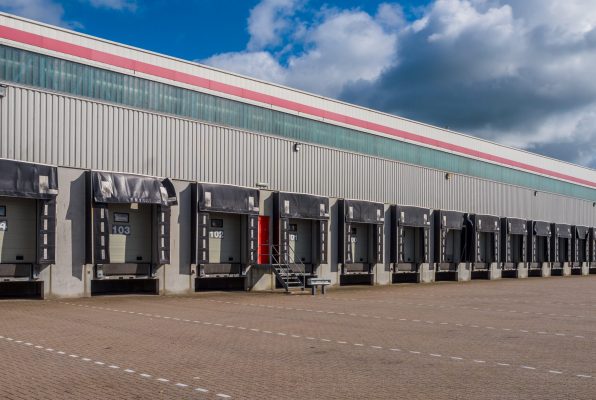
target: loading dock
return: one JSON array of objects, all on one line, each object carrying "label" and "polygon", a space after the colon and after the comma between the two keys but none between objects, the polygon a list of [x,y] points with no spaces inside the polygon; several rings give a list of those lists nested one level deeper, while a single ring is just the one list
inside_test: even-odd
[{"label": "loading dock", "polygon": [[470,228],[466,221],[466,214],[458,211],[436,210],[433,212],[434,218],[434,250],[435,272],[435,280],[440,281],[444,280],[467,281],[471,280],[471,275],[470,266],[467,262],[467,249],[469,232]]},{"label": "loading dock", "polygon": [[193,220],[192,239],[192,263],[197,265],[197,275],[195,281],[195,290],[245,290],[247,273],[251,266],[257,263],[259,203],[259,193],[257,189],[228,185],[223,185],[204,183],[193,184],[192,197],[193,210],[192,215]]},{"label": "loading dock", "polygon": [[551,246],[552,224],[544,221],[528,221],[528,236],[529,240],[528,253],[528,276],[536,276],[547,277],[551,275],[551,265],[552,261]]},{"label": "loading dock", "polygon": [[471,228],[472,235],[468,235],[470,252],[469,253],[471,265],[471,271],[472,279],[500,279],[502,276],[502,271],[499,263],[500,257],[500,218],[496,216],[475,214],[467,214],[467,221]]},{"label": "loading dock", "polygon": [[58,190],[57,167],[0,159],[0,297],[44,298],[44,283],[39,277],[41,269],[55,263],[56,199]]},{"label": "loading dock", "polygon": [[338,261],[341,265],[340,285],[361,284],[374,284],[374,265],[383,262],[384,214],[384,204],[357,200],[339,199],[338,204],[339,225],[338,254]]},{"label": "loading dock", "polygon": [[405,282],[433,282],[435,278],[434,266],[430,263],[431,215],[431,210],[417,207],[392,205],[391,210],[391,246],[390,250],[392,267],[392,283]]},{"label": "loading dock", "polygon": [[308,278],[317,276],[319,266],[327,263],[328,241],[329,198],[305,194],[282,192],[275,192],[273,196],[273,242],[282,263],[287,264],[289,268],[303,280]]},{"label": "loading dock", "polygon": [[88,199],[87,252],[87,263],[93,265],[93,275],[90,286],[91,295],[113,293],[140,293],[159,294],[159,281],[155,274],[159,266],[170,263],[170,207],[178,203],[173,185],[169,180],[146,176],[96,171],[88,171],[87,176]]},{"label": "loading dock", "polygon": [[571,264],[571,275],[589,275],[589,228],[585,226],[579,226],[577,225],[572,227],[572,232],[573,236],[572,241],[572,253],[573,261]]},{"label": "loading dock", "polygon": [[562,224],[552,224],[552,239],[551,248],[552,256],[551,275],[558,276],[567,276],[571,275],[571,269],[570,264],[572,260],[571,256],[572,254],[572,230],[570,225]]},{"label": "loading dock", "polygon": [[527,228],[527,221],[515,218],[502,218],[501,223],[501,259],[503,260],[502,267],[502,277],[527,278],[528,274],[527,253],[528,255],[527,246],[528,235]]}]

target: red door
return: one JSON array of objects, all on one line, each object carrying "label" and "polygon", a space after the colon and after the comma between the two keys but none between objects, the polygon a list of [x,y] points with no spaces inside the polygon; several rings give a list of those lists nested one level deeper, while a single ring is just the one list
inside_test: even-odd
[{"label": "red door", "polygon": [[258,264],[269,264],[270,255],[269,240],[269,230],[270,216],[259,216],[258,219]]}]

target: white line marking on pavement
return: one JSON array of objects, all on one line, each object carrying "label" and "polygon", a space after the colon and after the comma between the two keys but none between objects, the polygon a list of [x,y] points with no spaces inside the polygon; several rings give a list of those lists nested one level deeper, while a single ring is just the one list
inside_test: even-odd
[{"label": "white line marking on pavement", "polygon": [[[302,337],[307,340],[317,340],[330,343],[345,344],[349,342],[324,338],[318,338],[310,336],[303,336],[278,332],[277,336],[286,336],[296,338],[300,338]],[[460,357],[448,356],[444,357],[437,353],[426,353],[428,356],[438,358],[444,358],[456,361],[464,361],[464,358]],[[362,347],[368,347],[372,349],[380,350],[385,349],[385,347],[376,345],[366,345],[363,343],[352,343],[353,346]],[[250,331],[267,334],[272,334],[272,331],[262,330],[255,328],[250,328]],[[472,359],[471,361],[478,364],[490,365],[486,360]],[[224,327],[224,325],[219,323],[203,322],[202,324],[220,327]],[[523,365],[519,365],[520,368],[531,370],[537,370],[537,368]],[[409,353],[418,355],[423,354],[419,351],[408,350]],[[512,364],[504,363],[498,363],[494,362],[494,364],[501,366],[509,366]],[[185,320],[178,318],[169,318],[169,320],[175,320],[181,322]],[[390,351],[397,352],[402,350],[394,348],[388,348]],[[497,329],[497,328],[488,326],[483,328],[490,329]],[[575,376],[582,375],[586,377],[593,377],[590,375],[578,374]],[[477,325],[472,325],[472,327],[481,327]],[[421,322],[421,320],[411,320],[414,322],[416,321]],[[549,370],[550,373],[557,373],[555,372],[550,372],[555,370]],[[506,330],[511,328],[502,328]],[[424,321],[428,323],[430,321]],[[523,332],[525,330],[519,330]]]}]

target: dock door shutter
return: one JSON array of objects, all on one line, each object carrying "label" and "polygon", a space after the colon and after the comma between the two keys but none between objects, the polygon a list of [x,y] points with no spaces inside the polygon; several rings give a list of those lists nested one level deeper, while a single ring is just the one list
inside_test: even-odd
[{"label": "dock door shutter", "polygon": [[290,263],[289,250],[289,218],[280,218],[280,229],[279,256],[280,257],[279,262],[283,264],[287,264]]},{"label": "dock door shutter", "polygon": [[319,220],[318,223],[319,227],[318,231],[320,236],[319,238],[318,245],[317,264],[325,264],[328,262],[327,257],[328,228],[328,220]]},{"label": "dock door shutter", "polygon": [[252,265],[257,263],[258,249],[258,215],[251,214],[247,216],[247,230],[248,228],[247,237],[247,263]]},{"label": "dock door shutter", "polygon": [[158,205],[156,207],[156,222],[157,232],[155,236],[157,243],[155,247],[157,251],[157,256],[155,259],[159,265],[170,264],[170,224],[171,210],[169,206]]},{"label": "dock door shutter", "polygon": [[109,214],[107,204],[103,203],[94,204],[93,211],[93,216],[94,260],[93,260],[95,264],[110,264],[109,243]]},{"label": "dock door shutter", "polygon": [[384,226],[382,225],[374,225],[374,239],[373,237],[374,252],[373,257],[374,263],[383,263],[383,252],[384,252],[383,248]]},{"label": "dock door shutter", "polygon": [[46,265],[55,263],[56,231],[56,201],[54,197],[50,200],[42,200],[38,201],[39,222],[37,251],[37,263],[41,265]]},{"label": "dock door shutter", "polygon": [[205,264],[209,262],[209,233],[210,217],[209,213],[205,212],[199,212],[198,214],[196,231],[197,229],[197,244],[196,242],[197,250],[197,257],[196,264]]}]

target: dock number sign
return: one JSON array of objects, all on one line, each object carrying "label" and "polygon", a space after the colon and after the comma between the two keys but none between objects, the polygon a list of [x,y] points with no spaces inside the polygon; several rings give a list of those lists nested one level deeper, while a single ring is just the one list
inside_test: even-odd
[{"label": "dock number sign", "polygon": [[112,234],[129,236],[130,234],[131,236],[131,229],[130,225],[113,225],[112,228]]},{"label": "dock number sign", "polygon": [[8,224],[7,220],[0,220],[0,231],[3,232],[7,231],[8,229]]},{"label": "dock number sign", "polygon": [[223,240],[224,238],[224,231],[222,230],[211,230],[209,233],[209,237],[214,239],[218,239]]}]

